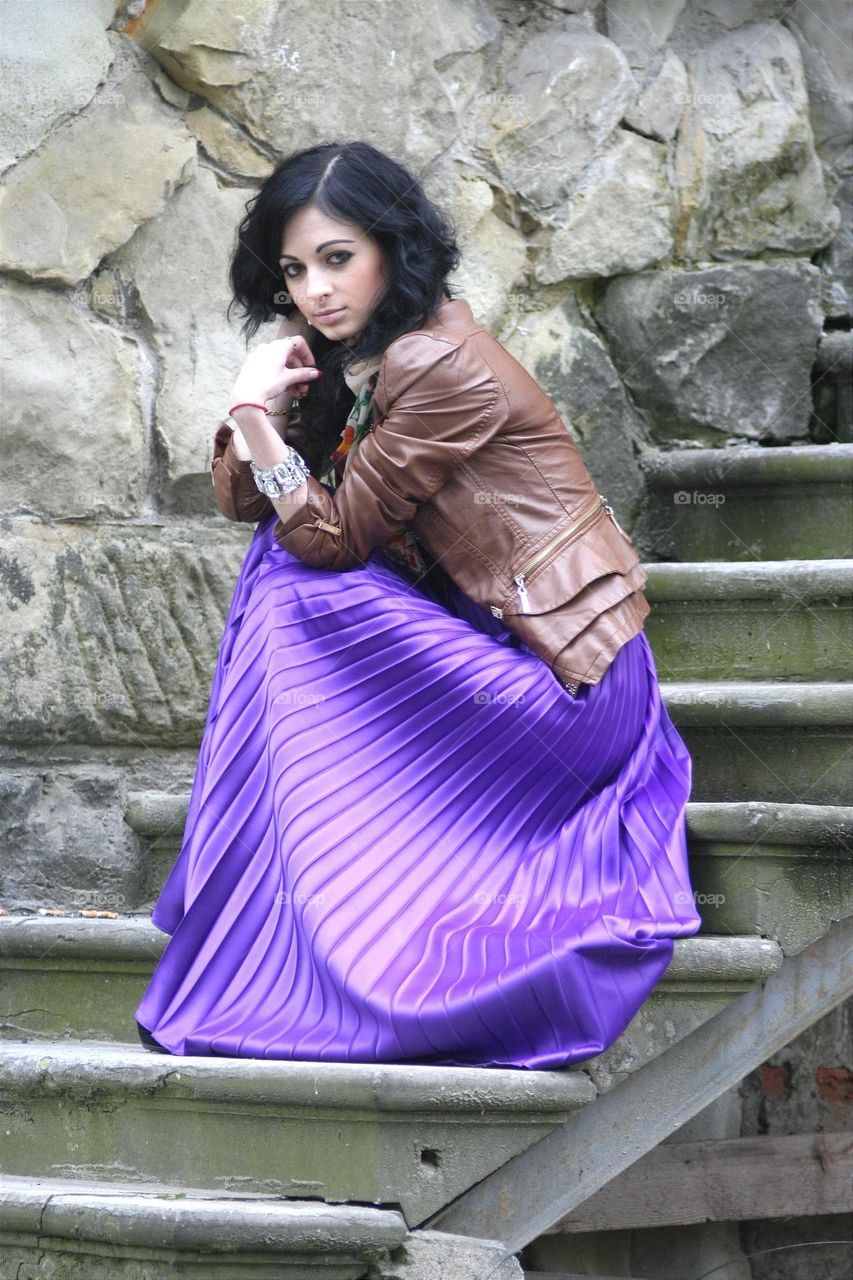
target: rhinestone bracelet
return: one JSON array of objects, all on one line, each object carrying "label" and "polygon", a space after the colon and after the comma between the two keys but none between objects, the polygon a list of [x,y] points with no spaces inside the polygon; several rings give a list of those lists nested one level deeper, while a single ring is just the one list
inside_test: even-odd
[{"label": "rhinestone bracelet", "polygon": [[273,500],[301,486],[310,475],[310,469],[300,454],[291,446],[287,445],[288,452],[284,460],[270,468],[263,469],[258,467],[252,459],[250,464],[255,483],[260,492]]}]

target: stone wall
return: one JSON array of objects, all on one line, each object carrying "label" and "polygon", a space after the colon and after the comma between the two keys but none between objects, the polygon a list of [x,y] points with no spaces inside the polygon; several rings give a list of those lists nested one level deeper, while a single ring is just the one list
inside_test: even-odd
[{"label": "stone wall", "polygon": [[849,338],[853,276],[850,261],[850,67],[845,58],[846,4],[782,0],[539,0],[436,0],[429,8],[410,0],[136,0],[18,0],[5,7],[0,154],[5,382],[2,578],[7,662],[3,775],[4,900],[9,906],[75,903],[87,889],[138,908],[144,851],[121,817],[128,788],[189,788],[230,592],[253,528],[227,523],[215,508],[209,474],[213,431],[246,348],[226,319],[228,254],[248,197],[287,152],[320,141],[363,137],[411,166],[455,220],[464,255],[456,282],[480,319],[524,362],[559,407],[600,487],[630,529],[639,510],[645,449],[846,439],[830,397],[817,412],[811,384],[823,341]]}]

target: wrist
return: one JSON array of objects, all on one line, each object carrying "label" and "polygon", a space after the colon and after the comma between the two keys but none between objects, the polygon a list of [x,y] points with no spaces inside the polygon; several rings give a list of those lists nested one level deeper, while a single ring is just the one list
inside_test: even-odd
[{"label": "wrist", "polygon": [[269,468],[275,466],[288,456],[290,448],[283,439],[263,410],[246,406],[235,409],[234,413],[230,415],[242,437],[242,442],[249,453],[249,457],[240,460],[251,462],[261,468]]},{"label": "wrist", "polygon": [[239,462],[250,462],[253,458],[247,442],[239,426],[235,426],[232,430],[231,442],[234,455]]},{"label": "wrist", "polygon": [[229,417],[245,432],[257,431],[262,425],[269,426],[268,416],[265,411],[254,404],[240,403],[236,400],[232,400],[232,405],[238,406],[229,411]]},{"label": "wrist", "polygon": [[242,402],[249,402],[269,408],[282,405],[288,408],[295,395],[293,387],[287,387],[277,392],[271,392],[265,389],[261,389],[256,385],[237,383],[232,388],[229,404],[236,404]]},{"label": "wrist", "polygon": [[289,414],[296,398],[292,390],[287,389],[270,397],[266,405],[270,417],[283,417]]}]

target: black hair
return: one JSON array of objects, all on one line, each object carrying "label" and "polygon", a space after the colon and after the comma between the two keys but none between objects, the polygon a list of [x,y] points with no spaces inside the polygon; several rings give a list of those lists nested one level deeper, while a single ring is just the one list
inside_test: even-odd
[{"label": "black hair", "polygon": [[292,215],[310,203],[330,216],[359,226],[377,241],[386,261],[386,285],[357,340],[346,344],[312,330],[309,342],[317,365],[326,376],[312,383],[310,393],[300,402],[301,438],[293,440],[316,476],[337,441],[354,398],[342,377],[343,368],[360,359],[379,356],[394,338],[424,325],[444,299],[454,296],[445,278],[458,265],[460,254],[451,221],[427,198],[418,179],[402,165],[365,141],[320,144],[286,156],[246,205],[247,214],[239,226],[229,277],[233,295],[226,316],[239,304],[245,316],[242,328],[248,342],[262,324],[278,316],[290,317],[297,311],[279,261],[283,228]]}]

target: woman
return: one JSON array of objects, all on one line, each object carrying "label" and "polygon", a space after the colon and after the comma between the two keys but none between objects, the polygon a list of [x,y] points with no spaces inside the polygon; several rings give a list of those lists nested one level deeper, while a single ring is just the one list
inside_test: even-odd
[{"label": "woman", "polygon": [[699,929],[687,867],[684,812],[691,785],[691,760],[661,701],[653,657],[643,630],[645,573],[547,396],[445,283],[459,256],[450,229],[409,172],[366,143],[314,147],[289,157],[261,188],[241,226],[230,277],[250,335],[274,312],[286,314],[279,338],[250,352],[232,390],[231,419],[217,429],[212,474],[219,507],[228,518],[259,522],[238,578],[217,663],[181,851],[153,910],[152,923],[171,936],[135,1015],[144,1045],[173,1054],[556,1069],[599,1053],[622,1032],[670,963],[674,939]]}]

